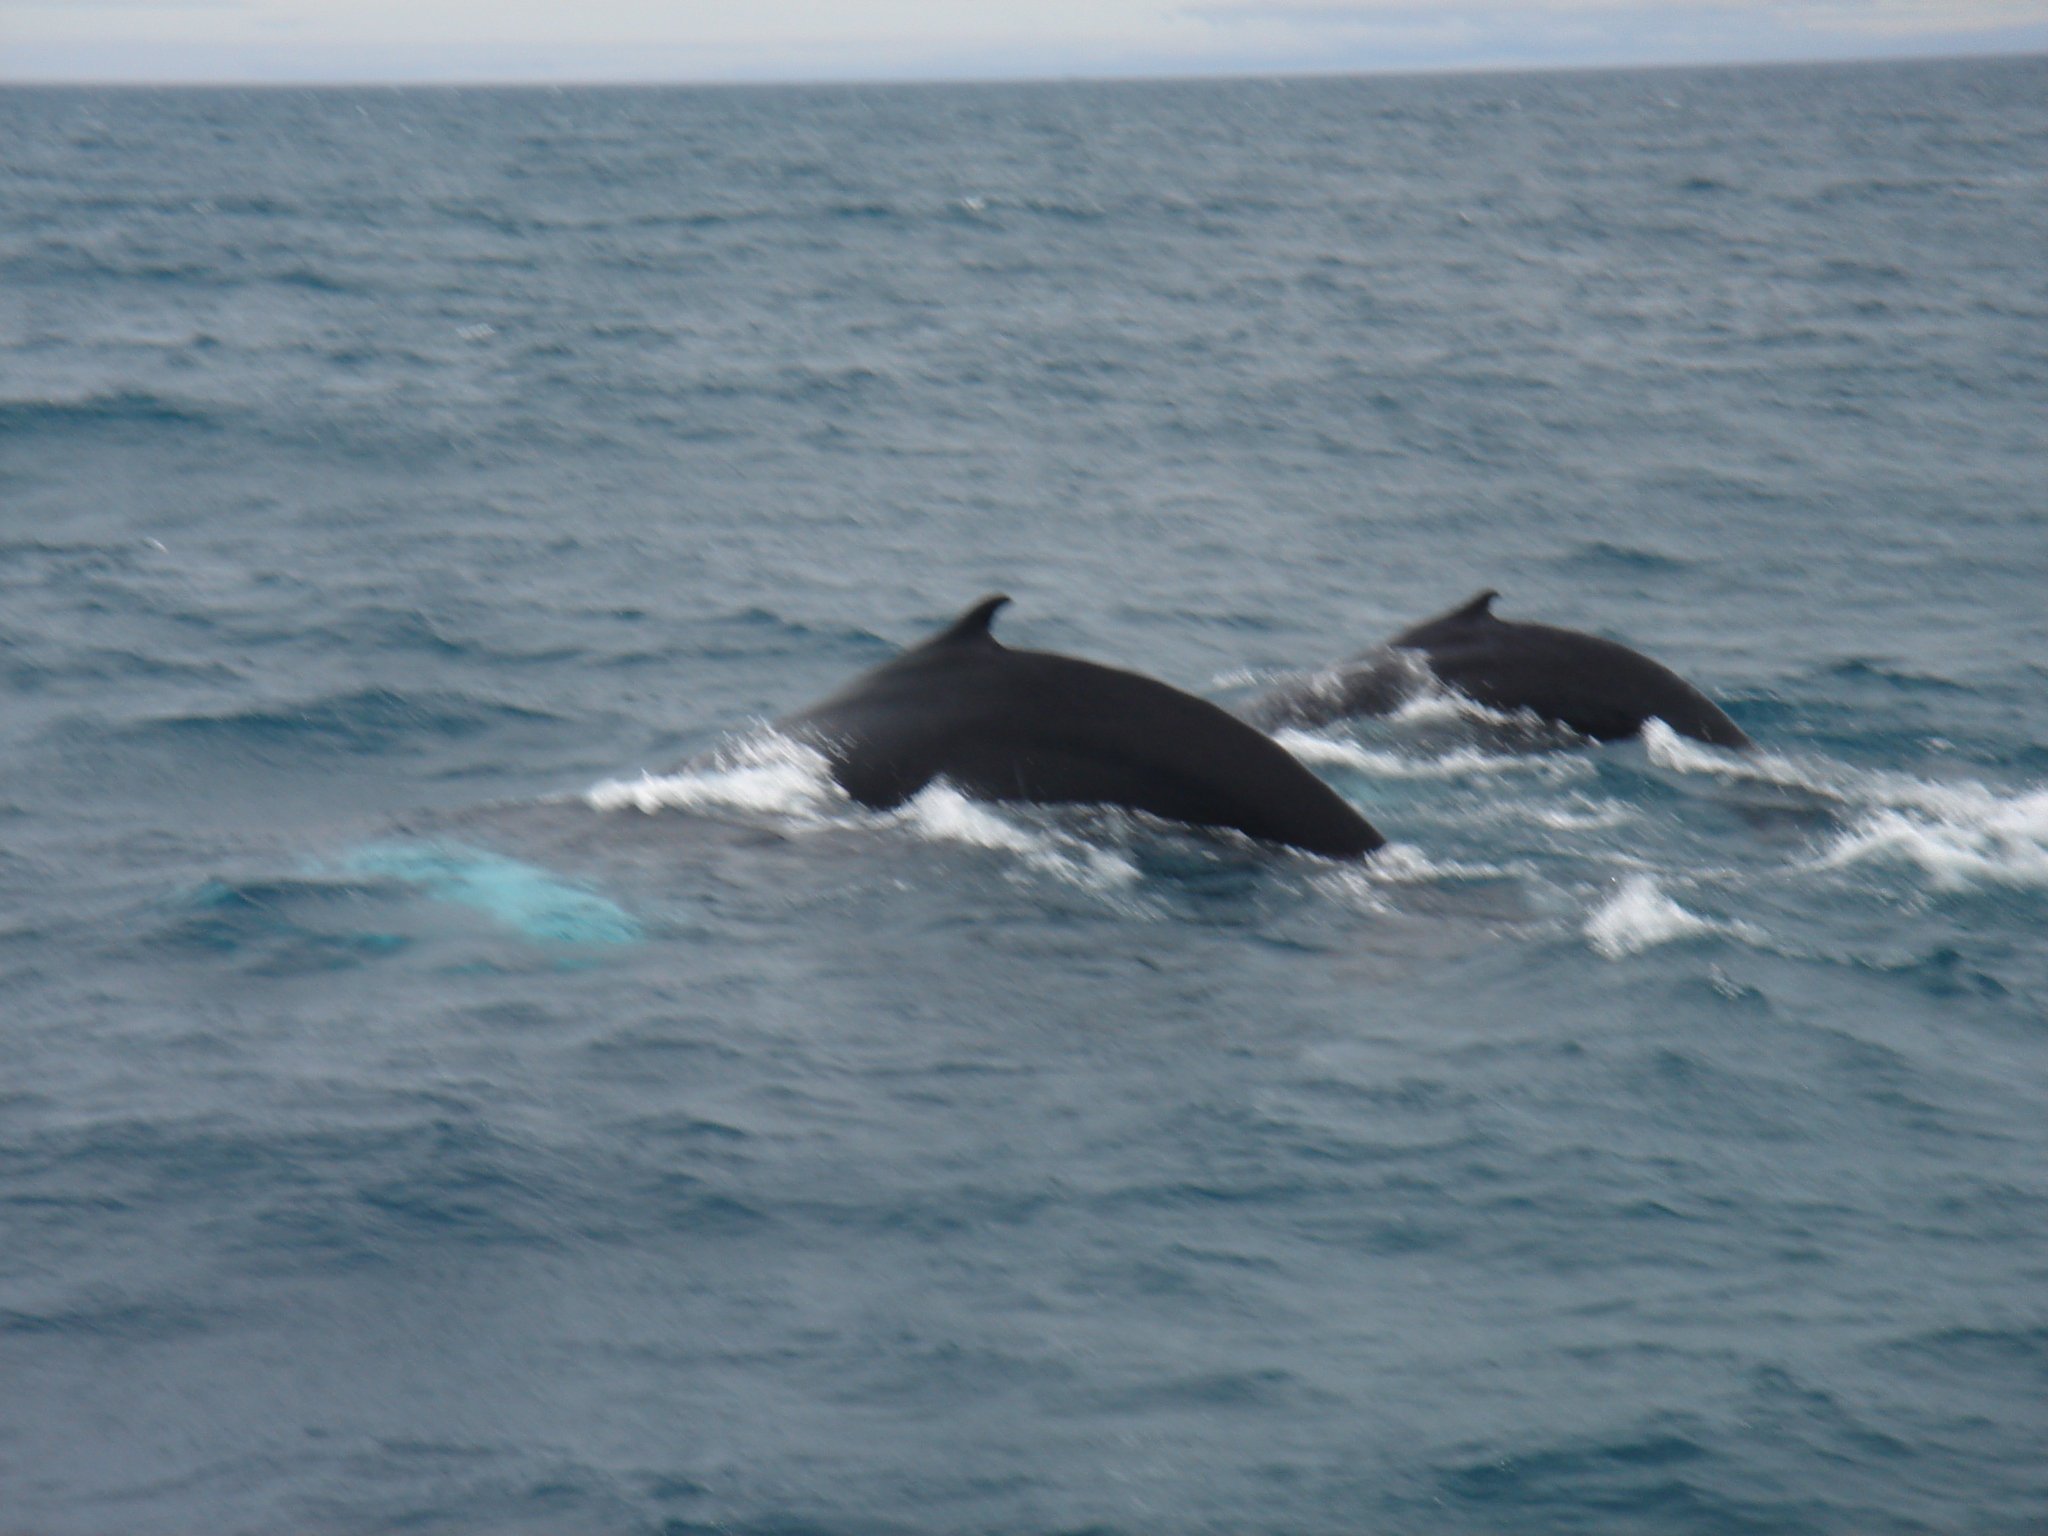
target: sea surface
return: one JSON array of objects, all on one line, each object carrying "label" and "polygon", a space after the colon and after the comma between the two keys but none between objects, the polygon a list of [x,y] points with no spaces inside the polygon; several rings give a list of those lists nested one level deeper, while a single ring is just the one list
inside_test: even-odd
[{"label": "sea surface", "polygon": [[[2048,59],[1415,78],[863,88],[0,90],[0,1531],[10,1536],[405,1532],[583,1536],[1750,1536],[2035,1536],[2048,1531]],[[1391,839],[1350,865],[1104,811],[979,805],[938,784],[896,814],[862,812],[766,726],[999,590],[1001,639],[1140,670],[1227,703],[1495,587],[1503,616],[1596,631],[1647,651],[1721,701],[1758,748],[1722,753],[1664,731],[1605,747],[1433,697],[1393,717],[1283,738]]]}]

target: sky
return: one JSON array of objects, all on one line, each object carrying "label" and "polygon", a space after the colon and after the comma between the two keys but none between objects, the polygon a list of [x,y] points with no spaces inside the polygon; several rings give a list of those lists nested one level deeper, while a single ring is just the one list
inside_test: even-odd
[{"label": "sky", "polygon": [[193,83],[951,80],[1311,73],[1820,60],[2048,52],[2048,0],[1340,0],[616,0],[0,0],[0,80]]}]

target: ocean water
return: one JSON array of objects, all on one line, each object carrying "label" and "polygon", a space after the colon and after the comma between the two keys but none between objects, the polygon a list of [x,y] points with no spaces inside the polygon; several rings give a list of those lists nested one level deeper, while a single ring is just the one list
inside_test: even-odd
[{"label": "ocean water", "polygon": [[[1442,78],[724,90],[0,91],[0,1532],[292,1532],[1430,1536],[1470,1532],[2019,1536],[2048,1526],[2048,60]],[[1719,698],[1759,747],[1728,755],[1668,733],[1602,748],[1435,699],[1390,719],[1284,738],[1391,838],[1373,861],[1346,866],[1098,811],[978,806],[938,785],[894,815],[860,813],[763,727],[998,589],[1004,639],[1139,669],[1227,702],[1491,587],[1505,616],[1590,629],[1641,647]]]}]

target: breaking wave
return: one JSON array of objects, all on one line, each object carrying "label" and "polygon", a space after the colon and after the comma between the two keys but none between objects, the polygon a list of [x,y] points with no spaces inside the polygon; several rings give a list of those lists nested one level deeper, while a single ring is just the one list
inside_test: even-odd
[{"label": "breaking wave", "polygon": [[1595,951],[1609,959],[1619,959],[1675,940],[1712,935],[1757,942],[1762,936],[1747,924],[1715,921],[1690,912],[1664,893],[1655,877],[1640,873],[1624,879],[1612,897],[1589,916],[1583,930]]},{"label": "breaking wave", "polygon": [[1838,868],[1884,861],[1914,865],[1939,889],[1951,890],[1985,884],[2048,887],[2048,789],[2031,787],[2003,790],[1976,781],[1936,782],[1897,772],[1873,771],[1764,751],[1734,752],[1691,742],[1654,719],[1645,727],[1644,740],[1651,762],[1667,769],[1799,789],[1839,804],[1849,824],[1814,857],[1813,868]]}]

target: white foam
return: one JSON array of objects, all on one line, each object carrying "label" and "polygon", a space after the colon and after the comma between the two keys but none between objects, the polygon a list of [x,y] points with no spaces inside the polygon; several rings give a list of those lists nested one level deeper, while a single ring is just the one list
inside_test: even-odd
[{"label": "white foam", "polygon": [[1360,864],[1347,864],[1318,872],[1314,883],[1328,894],[1349,901],[1367,912],[1384,913],[1396,909],[1391,892],[1397,887],[1469,879],[1497,879],[1517,873],[1499,866],[1466,864],[1433,858],[1413,844],[1389,842]]},{"label": "white foam", "polygon": [[929,838],[1015,852],[1030,851],[1038,845],[1032,835],[946,784],[933,783],[908,803],[899,814],[899,820]]},{"label": "white foam", "polygon": [[1640,734],[1649,760],[1656,766],[1683,773],[1709,773],[1726,780],[1745,780],[1804,790],[1828,799],[1855,800],[1867,793],[1886,776],[1862,773],[1840,764],[1811,761],[1755,748],[1738,750],[1716,747],[1683,737],[1660,719],[1653,717],[1645,721]]},{"label": "white foam", "polygon": [[1432,858],[1414,845],[1398,842],[1390,842],[1377,851],[1357,873],[1371,881],[1390,884],[1420,883],[1448,879],[1490,879],[1511,875],[1513,871],[1495,865],[1469,864]]},{"label": "white foam", "polygon": [[1746,925],[1718,923],[1688,911],[1663,893],[1653,875],[1637,874],[1626,878],[1614,895],[1588,918],[1583,931],[1595,950],[1606,959],[1619,959],[1677,939],[1709,934],[1720,934],[1753,940],[1760,936]]},{"label": "white foam", "polygon": [[1556,830],[1571,831],[1605,829],[1630,823],[1639,820],[1638,813],[1614,801],[1596,802],[1575,795],[1573,802],[1575,809],[1540,806],[1529,806],[1524,814],[1530,822]]},{"label": "white foam", "polygon": [[1276,680],[1288,674],[1277,674],[1269,669],[1237,668],[1212,676],[1206,686],[1209,690],[1221,692],[1257,686],[1264,687],[1273,685]]},{"label": "white foam", "polygon": [[1974,780],[1943,784],[1899,773],[1864,771],[1837,764],[1807,762],[1766,751],[1729,752],[1684,740],[1658,720],[1645,725],[1644,737],[1652,762],[1679,772],[1709,772],[1725,778],[1744,778],[1806,790],[1859,811],[1854,824],[1822,853],[1814,867],[1828,868],[1887,858],[1914,864],[1940,888],[1954,889],[1977,884],[2048,885],[2048,790],[1999,791]]},{"label": "white foam", "polygon": [[[1453,689],[1438,685],[1413,695],[1389,714],[1388,719],[1405,724],[1424,724],[1470,720],[1496,726],[1513,726],[1542,723],[1532,711],[1503,712],[1484,705]],[[1421,675],[1433,683],[1434,678],[1423,669]]]},{"label": "white foam", "polygon": [[1483,774],[1524,773],[1554,781],[1588,776],[1596,770],[1584,759],[1559,757],[1553,754],[1492,754],[1472,747],[1461,747],[1434,756],[1414,757],[1288,727],[1275,733],[1275,740],[1304,763],[1346,767],[1382,778],[1452,778]]},{"label": "white foam", "polygon": [[[703,761],[670,774],[604,781],[585,792],[584,800],[597,810],[734,810],[776,817],[800,825],[878,824],[852,803],[831,777],[829,761],[813,747],[769,730],[727,745]],[[1121,855],[1067,835],[1020,826],[940,780],[934,782],[881,822],[924,840],[996,849],[1014,854],[1031,866],[1097,891],[1138,880],[1138,869]]]},{"label": "white foam", "polygon": [[1682,772],[1713,772],[1743,777],[1765,777],[1782,782],[1767,766],[1778,762],[1770,754],[1759,751],[1741,752],[1713,747],[1682,736],[1658,717],[1644,720],[1641,737],[1651,763]]},{"label": "white foam", "polygon": [[1141,878],[1137,867],[1122,855],[1065,835],[1022,827],[942,781],[929,785],[894,815],[899,825],[930,841],[947,841],[1011,852],[1035,868],[1096,890],[1131,884]]},{"label": "white foam", "polygon": [[1728,780],[1746,780],[1805,790],[1831,800],[1880,804],[1930,804],[1953,795],[1955,789],[1900,774],[1858,770],[1839,763],[1808,760],[1753,748],[1744,750],[1720,749],[1682,737],[1659,719],[1646,720],[1641,734],[1651,763],[1677,772],[1708,773]]},{"label": "white foam", "polygon": [[830,776],[827,760],[816,749],[772,732],[762,732],[721,749],[703,763],[663,775],[644,773],[637,779],[603,781],[586,792],[584,798],[594,809],[608,811],[632,808],[650,814],[666,809],[693,810],[724,808],[771,814],[803,821],[821,821],[849,804]]},{"label": "white foam", "polygon": [[1938,794],[1924,785],[1914,804],[1882,806],[1868,813],[1819,857],[1818,867],[1840,867],[1866,860],[1888,858],[1907,861],[1919,867],[1938,888],[1954,890],[1987,883],[2024,886],[2048,886],[2048,790],[2006,797],[1974,785],[1953,787]]}]

